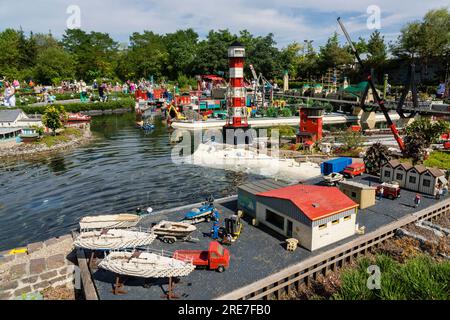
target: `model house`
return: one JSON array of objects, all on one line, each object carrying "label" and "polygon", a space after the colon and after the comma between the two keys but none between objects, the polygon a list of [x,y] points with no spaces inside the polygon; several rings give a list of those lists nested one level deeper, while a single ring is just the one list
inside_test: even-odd
[{"label": "model house", "polygon": [[13,109],[11,110],[0,110],[0,128],[20,128],[37,126],[41,127],[43,126],[42,121],[38,118],[31,118],[20,109]]},{"label": "model house", "polygon": [[435,168],[431,168],[420,165],[412,166],[411,164],[401,163],[397,160],[391,160],[382,166],[380,174],[380,178],[382,182],[396,182],[403,188],[414,191],[431,195],[435,195],[437,187],[446,185],[447,183],[444,172],[442,170]]}]

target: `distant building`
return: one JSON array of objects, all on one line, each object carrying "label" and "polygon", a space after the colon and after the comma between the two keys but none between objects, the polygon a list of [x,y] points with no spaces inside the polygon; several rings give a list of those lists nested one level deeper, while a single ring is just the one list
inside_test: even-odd
[{"label": "distant building", "polygon": [[318,141],[322,139],[323,133],[323,108],[301,108],[300,113],[300,118],[299,131],[297,134],[297,143],[306,144],[307,146]]},{"label": "distant building", "polygon": [[436,187],[440,185],[442,186],[448,183],[442,170],[435,168],[431,168],[420,165],[412,166],[411,164],[401,163],[397,160],[391,160],[382,166],[380,174],[380,178],[382,182],[397,182],[401,188],[431,195],[436,195]]},{"label": "distant building", "polygon": [[375,205],[376,189],[377,188],[353,181],[343,181],[339,183],[339,189],[350,198],[358,203],[360,209],[364,209],[369,207]]},{"label": "distant building", "polygon": [[8,146],[8,147],[20,142],[20,141],[19,134],[20,136],[22,130],[19,128],[0,128],[0,147]]},{"label": "distant building", "polygon": [[20,109],[13,109],[11,110],[0,110],[0,128],[23,128],[35,126],[43,127],[41,119],[37,118],[31,118],[27,115]]},{"label": "distant building", "polygon": [[[356,217],[358,205],[352,200],[335,187],[327,187],[311,185],[295,185],[280,187],[261,192],[257,181],[256,186],[251,183],[243,185],[238,188],[238,206],[248,215],[254,218],[261,224],[288,238],[295,238],[299,240],[299,244],[308,250],[312,251],[354,235],[356,231]],[[265,182],[266,186],[274,182]]]}]

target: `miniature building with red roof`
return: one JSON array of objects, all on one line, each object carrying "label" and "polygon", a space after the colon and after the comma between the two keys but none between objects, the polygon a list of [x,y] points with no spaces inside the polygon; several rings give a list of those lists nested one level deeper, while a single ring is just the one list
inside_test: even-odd
[{"label": "miniature building with red roof", "polygon": [[266,181],[259,186],[240,186],[238,197],[240,203],[247,203],[247,208],[253,208],[247,211],[243,205],[244,212],[255,219],[260,223],[289,238],[295,238],[299,240],[299,244],[307,249],[312,251],[356,234],[356,217],[358,205],[336,187],[329,187],[299,184],[270,189],[264,189],[264,184],[269,185]]}]

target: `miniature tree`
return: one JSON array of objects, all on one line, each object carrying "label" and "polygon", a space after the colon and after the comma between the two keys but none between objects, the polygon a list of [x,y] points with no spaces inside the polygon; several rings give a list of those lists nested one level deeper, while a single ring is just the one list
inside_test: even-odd
[{"label": "miniature tree", "polygon": [[51,106],[46,108],[42,117],[42,121],[45,126],[52,130],[54,136],[55,134],[56,136],[56,130],[62,128],[65,121],[67,117],[67,115],[63,107],[58,108],[53,106]]},{"label": "miniature tree", "polygon": [[363,158],[365,165],[367,173],[374,175],[379,175],[382,165],[390,160],[391,156],[390,152],[387,146],[382,145],[379,141],[368,148],[364,157]]}]

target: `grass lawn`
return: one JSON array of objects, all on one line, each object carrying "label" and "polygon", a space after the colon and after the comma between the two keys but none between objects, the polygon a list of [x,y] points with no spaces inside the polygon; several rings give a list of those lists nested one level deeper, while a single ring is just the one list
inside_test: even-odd
[{"label": "grass lawn", "polygon": [[441,169],[450,170],[450,153],[443,152],[437,151],[433,151],[430,155],[428,159],[424,161],[424,165],[426,166],[433,167],[437,167]]},{"label": "grass lawn", "polygon": [[56,136],[50,135],[45,135],[39,140],[34,143],[40,144],[44,144],[48,147],[51,147],[61,143],[67,142],[75,138],[81,137],[83,134],[80,129],[72,128],[66,128],[65,130],[56,134]]}]

